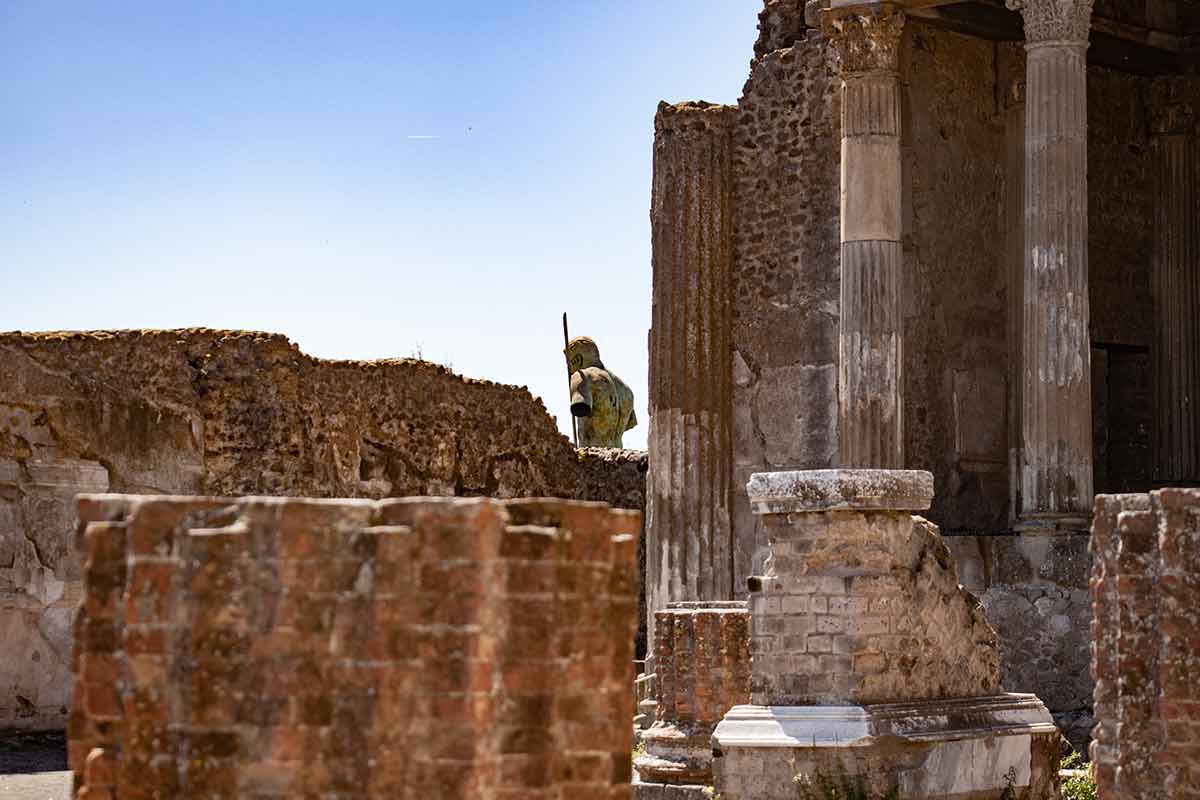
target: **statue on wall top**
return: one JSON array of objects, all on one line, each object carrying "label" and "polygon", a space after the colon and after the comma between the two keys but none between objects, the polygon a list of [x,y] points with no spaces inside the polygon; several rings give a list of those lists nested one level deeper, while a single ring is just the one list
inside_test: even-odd
[{"label": "statue on wall top", "polygon": [[567,345],[565,352],[570,373],[571,413],[578,418],[579,447],[595,447],[622,448],[622,434],[637,425],[633,393],[623,381],[604,366],[595,342],[587,337],[574,337]]}]

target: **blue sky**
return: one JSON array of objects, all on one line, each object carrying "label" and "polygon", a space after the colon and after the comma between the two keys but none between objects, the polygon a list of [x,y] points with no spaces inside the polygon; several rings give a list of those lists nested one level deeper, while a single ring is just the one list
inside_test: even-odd
[{"label": "blue sky", "polygon": [[653,112],[659,99],[735,102],[751,58],[759,0],[560,0],[556,2],[115,2],[0,0],[0,330],[25,330],[207,326],[282,331],[312,355],[333,358],[382,358],[422,354],[463,374],[530,387],[568,431],[560,313],[569,311],[573,334],[593,335],[607,364],[632,385],[642,425],[626,435],[626,446],[643,447],[646,434],[646,336],[650,318],[649,209]]}]

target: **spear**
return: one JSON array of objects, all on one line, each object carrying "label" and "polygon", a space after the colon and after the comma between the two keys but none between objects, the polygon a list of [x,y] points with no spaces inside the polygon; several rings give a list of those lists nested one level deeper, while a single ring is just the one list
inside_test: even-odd
[{"label": "spear", "polygon": [[[563,311],[562,320],[563,324],[564,346],[564,356],[566,356],[569,343],[567,313]],[[577,421],[575,416],[569,409],[569,413],[572,423],[573,442],[576,449],[578,449],[578,440]],[[571,372],[570,363],[568,359],[567,363],[568,383],[568,397],[570,403],[571,391]]]}]

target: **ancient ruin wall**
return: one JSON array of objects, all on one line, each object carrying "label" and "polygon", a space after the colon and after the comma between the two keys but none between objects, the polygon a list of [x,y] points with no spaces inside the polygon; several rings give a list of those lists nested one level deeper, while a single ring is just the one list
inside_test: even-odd
[{"label": "ancient ruin wall", "polygon": [[1200,798],[1200,686],[1195,679],[1200,666],[1196,643],[1200,635],[1200,489],[1161,489],[1146,495],[1100,496],[1096,498],[1093,544],[1092,590],[1096,643],[1093,665],[1097,679],[1095,703],[1098,724],[1092,754],[1100,796],[1111,800],[1131,800],[1145,797]]},{"label": "ancient ruin wall", "polygon": [[232,798],[292,797],[541,799],[630,797],[632,650],[637,588],[635,563],[640,514],[577,502],[439,499],[355,500],[166,498],[106,495],[80,498],[80,536],[87,567],[73,663],[77,698],[69,733],[70,759],[80,797],[218,796]]},{"label": "ancient ruin wall", "polygon": [[937,29],[911,18],[906,26],[903,52],[907,91],[904,155],[909,216],[905,221],[904,368],[906,467],[933,472],[938,490],[929,516],[946,530],[996,531],[1008,528],[1008,447],[1006,423],[1007,337],[1006,277],[1001,212],[1004,186],[1004,121],[996,92],[1000,47],[989,41]]},{"label": "ancient ruin wall", "polygon": [[978,536],[944,536],[943,541],[954,554],[958,578],[964,587],[978,597],[998,637],[1002,686],[1008,691],[1036,693],[1053,714],[1056,724],[1077,749],[1086,749],[1094,722],[1092,707],[1093,678],[1088,667],[1091,655],[1091,605],[1088,593],[1089,543],[1088,535],[1042,536],[1004,535]]},{"label": "ancient ruin wall", "polygon": [[130,492],[383,497],[406,495],[558,496],[609,501],[617,506],[642,507],[645,456],[607,452],[577,455],[540,403],[524,389],[462,378],[440,366],[418,361],[342,362],[313,359],[280,334],[195,330],[30,334],[0,333],[0,637],[8,646],[0,659],[0,728],[53,728],[65,725],[69,691],[68,666],[71,617],[79,600],[79,565],[68,546],[74,518],[73,495],[82,492]]},{"label": "ancient ruin wall", "polygon": [[746,597],[745,576],[760,573],[767,550],[765,534],[751,511],[744,487],[752,473],[792,468],[809,469],[834,466],[837,458],[837,375],[839,287],[839,105],[833,53],[819,34],[804,30],[802,3],[769,2],[760,20],[760,36],[750,74],[739,101],[733,153],[734,191],[733,328],[733,508],[735,597]]},{"label": "ancient ruin wall", "polygon": [[647,594],[650,607],[658,611],[672,601],[732,599],[734,575],[729,505],[733,489],[730,479],[730,432],[731,402],[729,333],[731,236],[731,145],[736,109],[704,103],[661,104],[655,117],[654,172],[651,217],[653,266],[653,318],[649,340],[651,381],[647,529]]}]

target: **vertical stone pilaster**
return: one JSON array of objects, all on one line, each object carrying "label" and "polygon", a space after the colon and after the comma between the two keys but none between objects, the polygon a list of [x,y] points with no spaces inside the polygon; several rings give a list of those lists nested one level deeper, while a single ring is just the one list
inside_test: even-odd
[{"label": "vertical stone pilaster", "polygon": [[675,601],[729,600],[733,599],[733,552],[729,508],[731,493],[731,377],[730,306],[732,147],[735,108],[704,103],[663,104],[656,114],[652,211],[653,306],[650,339],[650,421],[646,532],[647,540],[646,571],[649,653],[653,653],[654,613]]},{"label": "vertical stone pilaster", "polygon": [[1088,261],[1086,54],[1092,0],[1010,0],[1009,6],[1022,10],[1026,36],[1024,297],[1022,387],[1021,527],[1030,530],[1084,527],[1093,502]]},{"label": "vertical stone pilaster", "polygon": [[1016,521],[1021,510],[1022,397],[1024,305],[1024,235],[1025,121],[1025,88],[1024,69],[1019,76],[1009,76],[1004,97],[1005,145],[1004,244],[1003,262],[1007,289],[1007,346],[1009,361],[1007,391],[1009,469],[1010,521]]},{"label": "vertical stone pilaster", "polygon": [[906,15],[889,4],[830,10],[824,18],[824,30],[838,51],[842,80],[841,201],[841,280],[839,349],[839,390],[840,462],[843,467],[903,467],[901,255],[902,196],[899,49]]},{"label": "vertical stone pilaster", "polygon": [[1167,483],[1200,480],[1200,319],[1195,310],[1200,307],[1200,187],[1200,169],[1194,132],[1195,116],[1193,108],[1168,96],[1171,84],[1165,81],[1158,86],[1166,95],[1150,109],[1155,156],[1154,263],[1153,273],[1154,317],[1154,480]]}]

